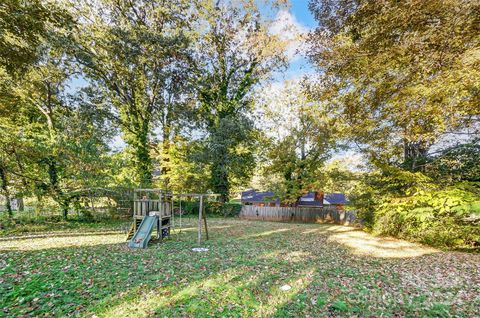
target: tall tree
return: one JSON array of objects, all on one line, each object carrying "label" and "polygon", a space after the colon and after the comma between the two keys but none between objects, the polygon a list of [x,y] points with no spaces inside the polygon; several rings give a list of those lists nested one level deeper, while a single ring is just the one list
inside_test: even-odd
[{"label": "tall tree", "polygon": [[[71,42],[69,36],[74,26],[72,19],[66,10],[50,3],[32,1],[38,7],[29,7],[30,3],[23,3],[16,7],[12,5],[8,25],[13,31],[4,35],[20,46],[31,44],[19,57],[13,55],[8,57],[8,63],[3,68],[10,77],[8,83],[8,93],[1,96],[0,123],[1,128],[0,141],[0,173],[2,189],[8,195],[36,194],[40,201],[47,196],[57,201],[66,219],[72,198],[71,191],[83,186],[92,184],[92,179],[98,182],[106,163],[103,159],[108,149],[106,142],[111,135],[105,121],[105,113],[96,104],[92,112],[95,102],[90,93],[86,91],[72,98],[68,93],[74,90],[67,88],[76,70],[65,50],[66,43]],[[26,31],[26,35],[14,33],[30,24],[31,30]],[[8,65],[16,65],[11,72]],[[15,16],[25,14],[20,18]]]},{"label": "tall tree", "polygon": [[11,76],[20,76],[35,62],[38,57],[38,46],[41,45],[47,33],[51,31],[52,27],[62,27],[69,23],[70,17],[66,11],[60,8],[53,3],[39,0],[24,1],[18,0],[4,0],[0,5],[0,76],[4,76],[7,74]]},{"label": "tall tree", "polygon": [[286,202],[296,202],[300,196],[311,190],[318,190],[318,180],[327,159],[329,159],[339,145],[338,141],[340,136],[335,124],[335,120],[325,110],[325,106],[320,103],[312,102],[304,93],[303,85],[297,81],[289,81],[262,91],[263,99],[259,103],[262,116],[262,127],[269,140],[266,146],[266,161],[263,173],[270,177],[277,175],[277,184],[269,184]]},{"label": "tall tree", "polygon": [[[5,0],[0,5],[0,127],[2,132],[0,136],[0,169],[1,191],[7,198],[7,211],[12,212],[8,200],[10,193],[9,187],[17,185],[23,187],[24,192],[28,185],[25,168],[21,157],[23,141],[21,137],[23,125],[27,122],[31,113],[25,105],[23,97],[28,95],[28,77],[32,68],[37,65],[39,59],[42,55],[42,47],[49,36],[61,29],[66,31],[72,23],[69,14],[54,3],[34,0],[28,1]],[[19,176],[21,181],[18,185],[14,183]],[[14,170],[19,170],[16,174],[12,174]]]},{"label": "tall tree", "polygon": [[32,185],[32,191],[40,197],[49,196],[59,204],[65,218],[67,218],[72,197],[71,192],[76,189],[94,184],[98,186],[106,165],[104,158],[109,149],[106,144],[111,137],[112,130],[108,124],[107,115],[97,104],[92,93],[85,90],[73,96],[67,94],[67,84],[73,71],[63,51],[54,45],[55,39],[50,37],[48,42],[42,49],[42,54],[35,67],[30,69],[22,81],[17,93],[19,100],[17,105],[21,109],[16,114],[16,118],[10,119],[12,139],[10,143],[3,145],[15,163],[12,167],[11,173]]},{"label": "tall tree", "polygon": [[169,165],[168,167],[169,171],[168,175],[169,179],[170,190],[180,193],[184,193],[207,192],[209,188],[209,164],[204,162],[197,157],[202,154],[203,141],[195,140],[191,140],[181,137],[177,137],[169,149]]},{"label": "tall tree", "polygon": [[84,1],[80,14],[82,18],[82,31],[78,35],[74,52],[87,78],[97,83],[116,110],[119,124],[125,141],[133,151],[137,176],[142,187],[151,186],[153,166],[152,157],[152,149],[154,145],[152,137],[156,122],[160,123],[161,133],[164,143],[163,147],[168,148],[168,141],[171,137],[173,121],[183,113],[174,107],[183,103],[182,90],[190,61],[189,37],[187,28],[190,22],[195,20],[195,12],[192,1],[180,0],[169,1],[151,0],[136,1],[122,0],[118,1],[105,0],[101,1]]},{"label": "tall tree", "polygon": [[310,36],[311,49],[310,59],[318,68],[321,79],[314,93],[315,97],[328,103],[350,131],[352,138],[378,160],[383,162],[402,161],[404,166],[410,170],[415,171],[431,145],[443,134],[453,131],[478,119],[480,112],[480,84],[478,80],[480,73],[479,47],[480,43],[480,5],[477,1],[459,0],[410,1],[310,0],[310,7],[320,25]]},{"label": "tall tree", "polygon": [[252,103],[252,92],[261,79],[267,79],[272,71],[282,66],[285,61],[283,51],[285,43],[269,31],[269,22],[262,19],[260,11],[253,0],[235,2],[229,1],[205,1],[205,30],[199,44],[198,59],[198,83],[196,87],[200,103],[199,114],[201,125],[207,131],[206,146],[206,157],[210,164],[210,184],[213,191],[220,194],[223,201],[228,199],[232,181],[248,178],[254,166],[253,150],[255,129],[251,119]]}]

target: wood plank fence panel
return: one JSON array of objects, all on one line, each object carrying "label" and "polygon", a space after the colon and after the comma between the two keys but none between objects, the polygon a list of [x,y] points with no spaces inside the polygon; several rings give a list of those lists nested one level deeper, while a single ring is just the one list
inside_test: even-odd
[{"label": "wood plank fence panel", "polygon": [[356,222],[355,212],[338,210],[334,207],[315,208],[297,207],[264,207],[249,205],[243,205],[240,214],[240,218],[244,219],[255,220],[293,222],[318,222],[323,223],[323,222],[339,224],[351,224]]}]

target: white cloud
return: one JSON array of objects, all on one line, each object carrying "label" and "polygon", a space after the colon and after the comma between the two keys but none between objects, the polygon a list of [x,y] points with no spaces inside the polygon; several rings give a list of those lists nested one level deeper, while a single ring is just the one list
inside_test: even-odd
[{"label": "white cloud", "polygon": [[305,35],[309,32],[309,29],[298,21],[296,17],[287,10],[280,10],[277,15],[270,28],[271,33],[278,36],[281,40],[288,41],[289,43],[286,49],[286,54],[290,61],[292,61],[300,58],[300,54],[305,51],[306,44],[304,40]]},{"label": "white cloud", "polygon": [[368,161],[366,157],[361,153],[355,150],[350,150],[346,151],[342,151],[335,153],[332,157],[328,162],[331,163],[337,160],[344,167],[349,170],[355,172],[367,171],[367,165]]},{"label": "white cloud", "polygon": [[258,119],[257,122],[258,128],[262,130],[268,136],[277,140],[281,140],[290,134],[291,130],[296,128],[299,124],[298,116],[299,108],[307,102],[302,94],[301,79],[298,78],[293,80],[271,83],[265,86],[258,93],[257,98],[255,115]]},{"label": "white cloud", "polygon": [[274,34],[280,35],[286,38],[294,38],[298,34],[306,33],[310,30],[298,21],[296,17],[287,10],[280,10],[271,26],[270,31]]}]

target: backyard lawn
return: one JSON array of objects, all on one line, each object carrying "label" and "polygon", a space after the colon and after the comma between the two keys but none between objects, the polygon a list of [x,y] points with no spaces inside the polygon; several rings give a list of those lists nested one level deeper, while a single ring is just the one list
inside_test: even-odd
[{"label": "backyard lawn", "polygon": [[208,252],[194,252],[190,249],[197,245],[194,219],[186,221],[187,227],[183,232],[160,244],[152,243],[147,250],[131,250],[126,247],[122,225],[115,223],[110,226],[66,229],[44,235],[40,231],[25,237],[3,236],[0,241],[0,317],[60,316],[113,317],[328,317],[334,316],[353,317],[357,316],[392,317],[475,317],[480,311],[480,255],[440,251],[393,239],[376,238],[355,229],[332,225],[306,224],[293,224],[216,219],[209,220],[210,241],[205,242]]}]

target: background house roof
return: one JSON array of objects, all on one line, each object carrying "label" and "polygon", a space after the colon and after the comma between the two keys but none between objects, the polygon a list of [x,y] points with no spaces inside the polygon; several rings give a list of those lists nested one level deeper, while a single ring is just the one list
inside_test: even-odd
[{"label": "background house roof", "polygon": [[327,202],[329,203],[325,202],[325,204],[329,204],[347,204],[348,201],[343,193],[325,193],[324,197],[324,201],[329,201]]},{"label": "background house roof", "polygon": [[[339,204],[347,204],[348,201],[343,193],[325,193],[324,196],[323,202],[320,200],[315,200],[315,192],[309,192],[298,199],[298,206],[320,206],[332,204],[334,205]],[[276,196],[272,191],[258,192],[254,190],[248,190],[241,193],[241,202],[262,203],[280,203],[279,199],[274,197]]]},{"label": "background house roof", "polygon": [[241,193],[241,200],[242,202],[263,203],[270,203],[274,202],[279,204],[280,200],[275,198],[274,199],[275,195],[272,191],[258,192],[257,192],[253,190],[249,190]]},{"label": "background house roof", "polygon": [[298,204],[300,206],[320,206],[332,204],[336,205],[337,204],[347,204],[348,200],[347,202],[345,195],[342,193],[325,193],[324,195],[323,202],[320,200],[315,200],[315,192],[308,192],[308,193],[304,195],[299,199]]},{"label": "background house roof", "polygon": [[315,192],[308,192],[308,193],[302,196],[298,201],[298,206],[315,206],[319,207],[323,206],[323,202],[322,202],[319,200],[315,200]]},{"label": "background house roof", "polygon": [[315,192],[308,192],[308,193],[302,196],[299,200],[299,201],[304,202],[310,202],[315,200]]}]

